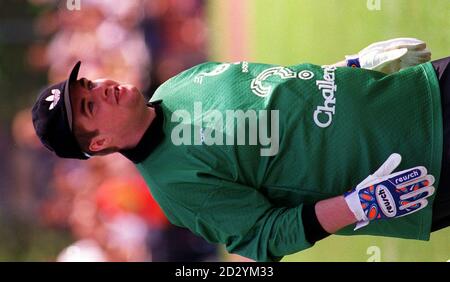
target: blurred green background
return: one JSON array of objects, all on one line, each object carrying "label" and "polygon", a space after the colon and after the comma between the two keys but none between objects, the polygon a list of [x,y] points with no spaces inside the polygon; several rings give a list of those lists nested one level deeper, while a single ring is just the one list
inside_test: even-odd
[{"label": "blurred green background", "polygon": [[399,37],[416,37],[427,42],[435,59],[449,55],[450,43],[450,1],[446,0],[281,0],[251,0],[241,1],[232,0],[228,1],[209,1],[210,26],[212,30],[210,40],[210,53],[212,59],[247,59],[260,62],[288,65],[306,61],[321,64],[333,63],[343,59],[344,55],[354,53],[374,42]]},{"label": "blurred green background", "polygon": [[[374,42],[399,37],[415,37],[425,41],[432,52],[432,58],[436,59],[450,55],[450,0],[444,0],[318,0],[266,0],[232,1],[209,1],[209,11],[211,32],[210,45],[210,56],[212,60],[223,61],[234,61],[245,60],[286,65],[308,62],[319,64],[330,64],[342,60],[345,55],[353,54]],[[450,261],[450,227],[438,232],[433,233],[429,242],[366,236],[345,237],[341,236],[332,236],[319,242],[313,247],[305,251],[285,257],[282,261]]]}]

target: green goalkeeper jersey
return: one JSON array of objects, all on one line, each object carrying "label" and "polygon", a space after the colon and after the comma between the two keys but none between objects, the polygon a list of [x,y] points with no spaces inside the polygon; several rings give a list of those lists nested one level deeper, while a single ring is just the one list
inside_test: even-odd
[{"label": "green goalkeeper jersey", "polygon": [[[279,260],[282,256],[300,251],[313,245],[306,240],[301,213],[304,205],[342,194],[359,183],[382,164],[390,154],[396,152],[402,155],[403,161],[398,170],[423,165],[435,176],[438,187],[443,145],[441,107],[438,82],[430,62],[389,75],[357,68],[338,68],[303,64],[287,67],[272,65],[239,62],[235,63],[205,63],[192,68],[172,78],[158,88],[151,101],[161,100],[164,138],[146,159],[136,165],[148,183],[154,197],[173,224],[185,227],[210,242],[225,244],[228,251],[261,261]],[[350,235],[366,234],[425,240],[429,239],[432,211],[430,206],[407,217],[372,222],[369,226],[356,231],[350,226],[338,233]]]}]

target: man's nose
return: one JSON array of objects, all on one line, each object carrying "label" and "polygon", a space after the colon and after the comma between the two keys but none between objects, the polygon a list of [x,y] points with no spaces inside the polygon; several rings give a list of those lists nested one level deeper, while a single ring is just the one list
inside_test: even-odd
[{"label": "man's nose", "polygon": [[107,101],[108,97],[111,93],[108,93],[108,85],[103,83],[98,85],[97,85],[94,90],[94,97],[97,99],[104,100],[102,101]]}]

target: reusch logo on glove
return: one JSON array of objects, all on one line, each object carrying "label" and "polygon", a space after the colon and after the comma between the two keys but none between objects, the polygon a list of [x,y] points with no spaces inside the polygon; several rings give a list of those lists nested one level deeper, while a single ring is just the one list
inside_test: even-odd
[{"label": "reusch logo on glove", "polygon": [[406,182],[407,182],[420,176],[420,172],[418,169],[414,169],[414,170],[405,174],[404,174],[397,176],[394,180],[394,184],[400,184]]},{"label": "reusch logo on glove", "polygon": [[393,198],[391,194],[387,188],[383,185],[378,185],[376,188],[376,197],[380,207],[385,215],[388,217],[394,217],[396,214],[396,206]]}]

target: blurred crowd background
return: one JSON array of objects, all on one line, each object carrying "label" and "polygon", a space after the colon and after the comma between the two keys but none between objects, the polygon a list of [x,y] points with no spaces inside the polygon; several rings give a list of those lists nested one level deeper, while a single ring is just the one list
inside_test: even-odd
[{"label": "blurred crowd background", "polygon": [[[82,0],[77,11],[75,0],[72,11],[66,1],[30,0],[24,1],[2,1],[1,18],[1,95],[0,154],[3,160],[0,164],[0,225],[0,260],[91,261],[218,261],[226,259],[219,246],[212,245],[184,230],[170,224],[151,196],[145,183],[132,164],[119,154],[82,162],[56,158],[41,145],[33,130],[30,108],[40,88],[66,79],[69,71],[76,61],[81,60],[83,65],[80,75],[92,78],[106,77],[136,85],[149,98],[155,89],[168,78],[191,66],[206,60],[207,29],[205,23],[204,0],[105,1],[101,0]],[[9,81],[7,76],[16,78]]]}]

